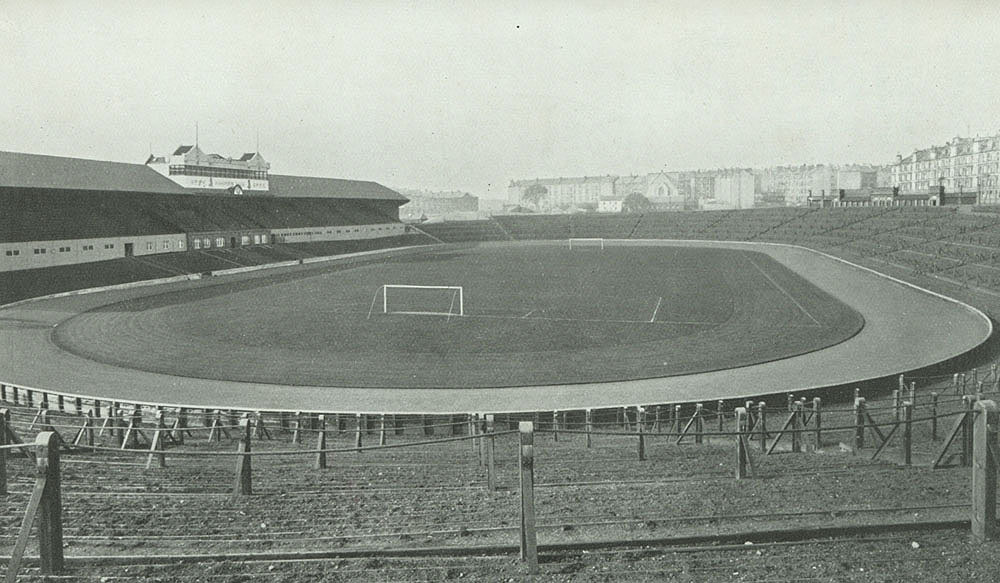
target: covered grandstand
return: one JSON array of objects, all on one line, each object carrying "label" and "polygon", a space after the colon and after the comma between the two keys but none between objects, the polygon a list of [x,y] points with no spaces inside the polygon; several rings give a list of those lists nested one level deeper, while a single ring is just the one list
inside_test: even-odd
[{"label": "covered grandstand", "polygon": [[133,257],[212,250],[231,250],[272,244],[384,239],[403,236],[407,231],[397,215],[407,198],[375,182],[271,174],[269,191],[251,196],[232,189],[212,190],[186,188],[146,165],[7,152],[0,152],[0,205],[5,211],[0,219],[0,271],[16,271]]}]

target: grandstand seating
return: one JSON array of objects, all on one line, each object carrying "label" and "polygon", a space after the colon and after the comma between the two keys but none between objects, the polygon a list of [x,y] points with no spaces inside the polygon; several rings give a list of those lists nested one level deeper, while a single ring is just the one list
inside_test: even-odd
[{"label": "grandstand seating", "polygon": [[427,234],[447,243],[490,241],[510,240],[510,238],[503,230],[499,223],[494,221],[451,221],[439,223],[422,224],[418,227]]},{"label": "grandstand seating", "polygon": [[[604,215],[591,214],[498,216],[490,220],[446,222],[419,226],[429,237],[421,235],[365,241],[340,241],[259,246],[152,255],[76,269],[46,268],[29,275],[1,275],[9,284],[0,290],[0,302],[25,297],[33,282],[48,290],[46,274],[72,273],[71,280],[53,284],[60,292],[94,282],[119,283],[143,278],[209,271],[317,256],[440,241],[447,243],[584,237],[615,238],[658,238],[778,242],[804,245],[821,250],[895,264],[918,274],[939,276],[1000,291],[1000,213],[961,213],[946,207],[850,207],[833,209],[781,208],[736,211],[680,212]],[[148,233],[322,225],[352,224],[389,220],[378,202],[341,206],[322,199],[243,199],[236,207],[233,199],[189,196],[159,197],[134,205],[109,203],[98,213],[83,193],[78,200],[59,202],[81,210],[82,226],[71,221],[41,228],[82,235],[94,228],[107,228],[107,221],[122,221],[123,229]],[[124,266],[115,274],[115,264]],[[200,202],[196,198],[213,199]]]},{"label": "grandstand seating", "polygon": [[342,241],[264,245],[237,249],[220,249],[158,254],[87,263],[17,271],[0,272],[0,305],[40,295],[188,274],[195,274],[246,266],[404,246],[434,243],[429,237],[417,234],[400,236]]}]

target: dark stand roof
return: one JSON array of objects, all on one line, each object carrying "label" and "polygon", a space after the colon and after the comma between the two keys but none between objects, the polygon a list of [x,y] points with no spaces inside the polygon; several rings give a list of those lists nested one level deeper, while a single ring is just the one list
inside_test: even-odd
[{"label": "dark stand roof", "polygon": [[271,174],[269,178],[270,194],[279,197],[296,197],[393,200],[404,203],[409,200],[397,192],[375,182],[313,177],[282,175]]},{"label": "dark stand roof", "polygon": [[6,187],[117,192],[176,194],[184,193],[185,189],[145,165],[0,151],[0,186]]}]

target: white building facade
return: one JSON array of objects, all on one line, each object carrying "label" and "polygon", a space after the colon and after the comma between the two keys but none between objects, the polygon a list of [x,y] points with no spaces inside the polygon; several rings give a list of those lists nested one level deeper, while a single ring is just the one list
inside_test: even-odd
[{"label": "white building facade", "polygon": [[892,184],[899,188],[900,193],[919,193],[942,187],[949,193],[977,193],[980,204],[1000,204],[1000,135],[986,137],[966,138],[957,137],[943,145],[915,151],[907,157],[897,156],[897,162],[892,168]]}]

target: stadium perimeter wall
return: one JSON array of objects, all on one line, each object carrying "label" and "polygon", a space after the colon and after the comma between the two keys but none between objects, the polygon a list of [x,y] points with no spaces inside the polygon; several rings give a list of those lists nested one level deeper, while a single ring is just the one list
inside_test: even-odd
[{"label": "stadium perimeter wall", "polygon": [[[47,330],[76,311],[123,299],[120,294],[112,298],[91,297],[84,305],[35,302],[4,311],[9,322],[33,322],[31,326],[7,325],[0,328],[0,382],[49,392],[172,406],[287,411],[386,413],[518,412],[574,409],[717,400],[816,391],[883,378],[945,362],[981,347],[992,335],[992,321],[976,308],[814,250],[787,245],[732,242],[651,241],[613,241],[609,244],[707,245],[763,251],[863,314],[867,326],[853,339],[823,350],[778,361],[736,369],[658,379],[621,382],[494,389],[419,389],[419,399],[409,390],[341,387],[302,387],[179,378],[110,367],[63,352],[49,342]],[[561,244],[549,242],[498,243],[498,245]],[[942,341],[940,330],[948,330],[947,342]],[[33,366],[46,361],[47,367]]]}]

